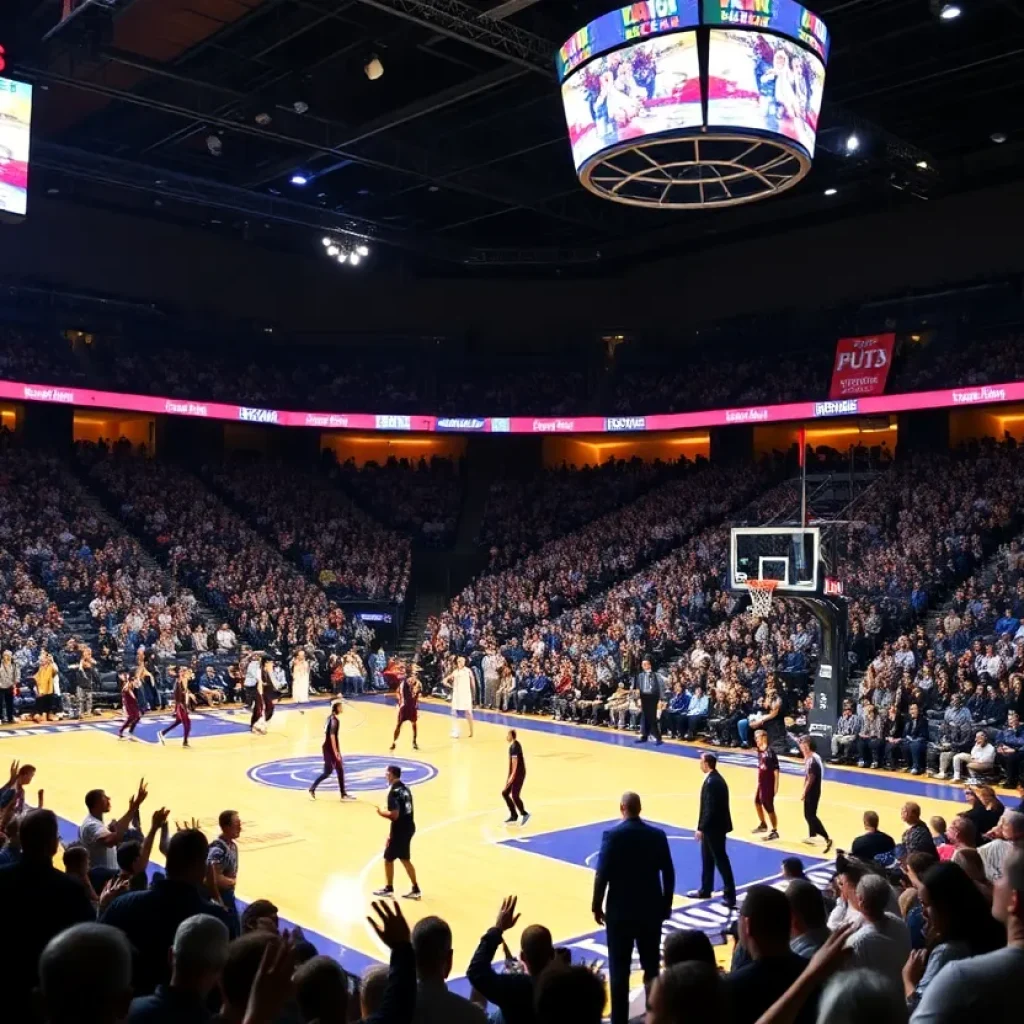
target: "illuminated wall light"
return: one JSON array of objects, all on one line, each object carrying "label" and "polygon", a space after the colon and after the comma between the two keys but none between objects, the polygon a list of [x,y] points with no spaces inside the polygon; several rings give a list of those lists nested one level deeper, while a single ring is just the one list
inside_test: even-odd
[{"label": "illuminated wall light", "polygon": [[961,7],[954,3],[944,3],[940,9],[939,18],[945,21],[951,21],[960,17],[962,13]]},{"label": "illuminated wall light", "polygon": [[835,187],[831,187],[824,190],[824,195],[830,197],[836,195],[838,191]]},{"label": "illuminated wall light", "polygon": [[847,138],[845,145],[846,153],[855,153],[860,147],[860,141],[856,133],[851,133]]},{"label": "illuminated wall light", "polygon": [[310,179],[306,175],[297,172],[291,176],[290,181],[291,184],[299,187],[307,185]]}]

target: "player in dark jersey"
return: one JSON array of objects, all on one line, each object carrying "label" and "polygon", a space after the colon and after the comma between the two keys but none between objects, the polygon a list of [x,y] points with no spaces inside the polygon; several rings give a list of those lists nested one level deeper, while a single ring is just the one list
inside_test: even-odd
[{"label": "player in dark jersey", "polygon": [[123,738],[127,729],[129,739],[134,739],[135,729],[142,717],[141,711],[136,693],[136,680],[126,672],[119,672],[118,679],[120,684],[122,704],[125,717],[118,734],[119,738]]},{"label": "player in dark jersey", "polygon": [[310,796],[315,799],[315,793],[318,786],[328,778],[334,771],[337,775],[340,797],[343,801],[355,799],[347,793],[345,785],[343,764],[340,752],[339,742],[340,716],[344,707],[340,700],[332,704],[331,712],[325,724],[322,752],[324,761],[322,774],[313,783],[309,789]]},{"label": "player in dark jersey", "polygon": [[399,683],[396,690],[397,700],[397,721],[390,750],[394,751],[402,726],[406,722],[410,722],[412,727],[413,741],[412,746],[413,750],[418,750],[418,701],[420,694],[420,685],[418,679],[405,677]]},{"label": "player in dark jersey", "polygon": [[174,721],[164,729],[157,733],[157,737],[160,743],[165,744],[165,736],[180,725],[184,731],[183,747],[189,747],[189,737],[191,729],[191,722],[188,707],[196,701],[187,684],[192,677],[191,669],[182,666],[178,671],[175,681],[173,691]]},{"label": "player in dark jersey", "polygon": [[814,845],[814,838],[819,835],[825,839],[826,843],[824,850],[826,854],[831,850],[833,843],[817,815],[817,811],[821,796],[823,770],[821,758],[816,752],[816,740],[810,736],[805,736],[800,739],[799,746],[805,762],[805,780],[802,798],[804,806],[804,814],[809,830],[809,837],[802,841],[808,845]]},{"label": "player in dark jersey", "polygon": [[[764,730],[756,730],[755,735],[755,743],[758,753],[758,764],[757,787],[755,795],[755,807],[759,820],[759,825],[752,831],[756,834],[766,832],[765,841],[778,840],[777,819],[774,803],[778,790],[780,775],[780,768],[777,754],[770,748],[768,733]],[[765,819],[766,813],[771,825],[770,832]]]},{"label": "player in dark jersey", "polygon": [[510,744],[509,749],[509,765],[506,785],[502,792],[502,796],[508,808],[509,816],[506,820],[506,824],[518,822],[520,814],[523,826],[528,822],[530,815],[526,810],[521,799],[521,791],[526,777],[526,767],[522,747],[517,738],[516,730],[510,729],[507,733],[507,739]]},{"label": "player in dark jersey", "polygon": [[389,836],[383,853],[386,882],[384,887],[375,891],[374,896],[393,897],[394,861],[400,860],[413,886],[404,898],[419,900],[421,896],[415,869],[411,861],[411,842],[415,832],[415,826],[412,795],[407,787],[401,781],[401,768],[391,765],[385,770],[389,787],[386,809],[377,809],[378,815],[391,821]]}]

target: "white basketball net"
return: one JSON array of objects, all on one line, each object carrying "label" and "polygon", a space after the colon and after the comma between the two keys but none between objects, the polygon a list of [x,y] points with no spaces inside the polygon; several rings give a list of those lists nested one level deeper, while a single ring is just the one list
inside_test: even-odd
[{"label": "white basketball net", "polygon": [[750,596],[753,613],[764,619],[770,614],[773,596],[778,584],[777,580],[748,580],[746,584]]}]

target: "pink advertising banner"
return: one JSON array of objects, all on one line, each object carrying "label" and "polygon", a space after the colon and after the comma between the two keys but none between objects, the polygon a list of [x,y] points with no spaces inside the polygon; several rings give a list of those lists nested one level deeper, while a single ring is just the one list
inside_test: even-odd
[{"label": "pink advertising banner", "polygon": [[299,412],[48,385],[29,384],[0,380],[0,399],[49,403],[85,408],[148,413],[313,429],[418,432],[434,431],[551,434],[644,432],[693,429],[735,425],[753,425],[844,416],[887,414],[928,409],[977,406],[1024,400],[1024,382],[919,392],[656,415],[604,417],[437,417],[433,415]]}]

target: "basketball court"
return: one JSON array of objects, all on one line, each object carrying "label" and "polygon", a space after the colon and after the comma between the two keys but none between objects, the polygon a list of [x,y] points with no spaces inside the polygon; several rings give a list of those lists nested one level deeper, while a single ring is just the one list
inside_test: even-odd
[{"label": "basketball court", "polygon": [[[641,793],[646,818],[667,830],[677,871],[675,911],[668,928],[699,927],[720,942],[726,912],[718,900],[688,901],[684,892],[699,885],[699,847],[693,839],[702,776],[696,761],[700,746],[667,741],[661,748],[634,746],[634,734],[552,722],[547,719],[479,713],[474,738],[452,739],[446,705],[421,703],[419,751],[413,752],[407,726],[395,755],[388,753],[395,718],[394,699],[367,698],[345,704],[340,743],[353,802],[343,804],[331,779],[312,802],[306,789],[321,767],[320,745],[329,704],[281,705],[267,736],[250,735],[247,714],[216,711],[194,714],[190,750],[171,737],[162,748],[155,733],[170,717],[147,715],[137,730],[139,742],[118,741],[115,720],[0,729],[0,756],[36,764],[46,805],[60,815],[65,841],[74,840],[88,788],[104,787],[118,815],[142,776],[150,786],[142,820],[164,805],[174,821],[197,817],[210,839],[217,833],[217,814],[228,807],[239,811],[243,824],[238,892],[241,899],[271,898],[289,924],[300,925],[310,940],[354,972],[387,957],[365,921],[374,888],[384,884],[381,857],[388,824],[373,811],[385,801],[385,765],[397,762],[414,795],[417,832],[412,851],[424,896],[421,902],[401,901],[410,921],[437,914],[449,921],[454,931],[456,973],[462,975],[480,935],[492,924],[503,896],[518,894],[523,924],[547,923],[558,942],[589,961],[604,959],[604,937],[590,913],[593,873],[602,832],[617,821],[619,795],[628,788]],[[802,845],[801,765],[784,761],[778,804],[781,840],[768,844],[749,833],[756,823],[752,802],[756,773],[752,751],[721,751],[720,767],[730,787],[735,830],[729,848],[740,890],[754,882],[778,882],[782,857],[797,853],[809,868],[820,864],[821,850]],[[956,788],[899,775],[828,767],[820,815],[841,849],[859,834],[862,811],[878,810],[884,830],[900,836],[899,807],[909,797],[923,802],[926,812],[953,817],[963,800]],[[527,826],[507,826],[500,793],[505,781],[508,727],[518,729],[528,769],[524,798],[532,817]],[[408,891],[400,864],[396,869],[396,892]],[[518,928],[507,939],[517,951]]]}]

